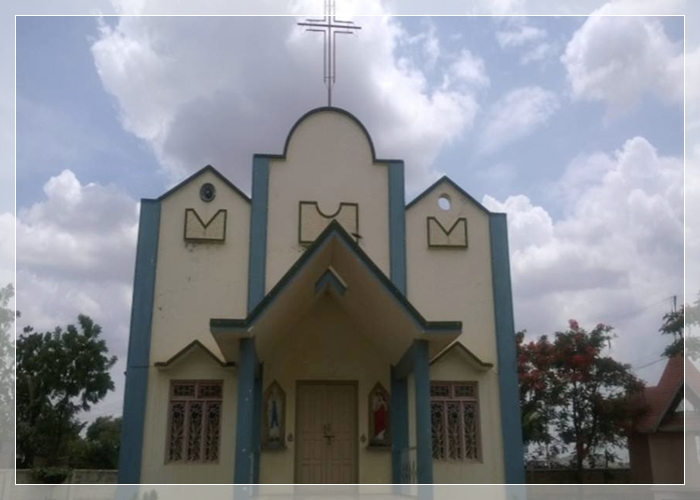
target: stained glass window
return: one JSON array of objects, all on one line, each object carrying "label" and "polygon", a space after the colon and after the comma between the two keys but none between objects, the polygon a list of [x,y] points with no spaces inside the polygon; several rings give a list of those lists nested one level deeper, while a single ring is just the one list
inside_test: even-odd
[{"label": "stained glass window", "polygon": [[220,435],[222,396],[222,381],[189,381],[185,382],[173,381],[171,385],[168,436],[167,461],[172,462],[182,461],[195,462],[213,462],[218,460]]},{"label": "stained glass window", "polygon": [[440,460],[481,460],[481,455],[479,431],[478,392],[476,382],[437,382],[431,384],[431,413],[433,458]]}]

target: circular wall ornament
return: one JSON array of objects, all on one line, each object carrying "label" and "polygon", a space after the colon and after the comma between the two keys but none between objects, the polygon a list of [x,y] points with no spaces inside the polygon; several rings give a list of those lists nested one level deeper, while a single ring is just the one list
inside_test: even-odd
[{"label": "circular wall ornament", "polygon": [[214,185],[210,183],[206,183],[201,186],[200,191],[200,198],[205,202],[211,202],[215,198],[216,192]]}]

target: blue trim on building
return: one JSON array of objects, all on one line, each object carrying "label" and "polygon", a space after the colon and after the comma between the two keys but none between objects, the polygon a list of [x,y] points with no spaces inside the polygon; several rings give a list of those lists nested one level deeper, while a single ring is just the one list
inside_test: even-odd
[{"label": "blue trim on building", "polygon": [[[253,477],[253,483],[258,484],[260,480],[260,462],[262,415],[261,416],[262,398],[262,386],[263,368],[262,363],[260,363],[256,375],[254,385],[253,435],[253,447],[255,451],[255,455]],[[253,493],[257,494],[257,489],[255,486]]]},{"label": "blue trim on building", "polygon": [[401,487],[397,487],[401,482],[401,453],[408,448],[409,444],[408,415],[408,403],[407,380],[404,378],[398,377],[394,366],[391,366],[391,403],[390,422],[392,449],[392,481],[395,486],[393,489],[394,494],[402,494]]},{"label": "blue trim on building", "polygon": [[240,339],[240,356],[238,376],[238,386],[236,410],[237,414],[234,473],[233,482],[237,484],[252,484],[253,480],[255,453],[254,423],[256,398],[255,391],[255,382],[258,372],[258,362],[253,338]]},{"label": "blue trim on building", "polygon": [[388,175],[389,232],[390,278],[396,287],[406,296],[407,282],[405,207],[404,164],[399,161],[387,163]]},{"label": "blue trim on building", "polygon": [[502,427],[505,477],[505,484],[525,484],[525,474],[523,458],[523,448],[517,367],[515,334],[509,256],[507,221],[505,214],[493,213],[489,215],[489,225],[491,248],[491,259],[498,367],[501,423]]},{"label": "blue trim on building", "polygon": [[[417,482],[421,484],[433,484],[432,434],[430,396],[429,357],[428,342],[424,340],[415,340],[414,345],[414,364],[413,368],[415,387],[416,436],[416,456]],[[427,498],[419,494],[420,498]]]},{"label": "blue trim on building", "polygon": [[252,198],[250,230],[247,309],[250,313],[265,295],[265,282],[267,247],[267,230],[269,183],[269,159],[263,156],[255,155],[253,161],[252,184]]},{"label": "blue trim on building", "polygon": [[129,344],[127,361],[119,465],[117,482],[121,484],[136,484],[140,483],[147,390],[152,319],[155,286],[161,207],[159,201],[143,199],[141,203],[134,278]]}]

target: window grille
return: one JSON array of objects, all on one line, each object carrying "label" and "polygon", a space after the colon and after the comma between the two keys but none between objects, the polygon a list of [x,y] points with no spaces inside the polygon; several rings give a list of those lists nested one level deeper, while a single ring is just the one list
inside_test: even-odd
[{"label": "window grille", "polygon": [[222,381],[204,381],[173,381],[171,385],[169,409],[168,437],[166,458],[167,462],[218,462],[219,454],[222,399]]},{"label": "window grille", "polygon": [[433,459],[459,461],[481,459],[481,450],[479,432],[478,388],[476,382],[433,382],[431,386],[431,415],[433,454]]}]

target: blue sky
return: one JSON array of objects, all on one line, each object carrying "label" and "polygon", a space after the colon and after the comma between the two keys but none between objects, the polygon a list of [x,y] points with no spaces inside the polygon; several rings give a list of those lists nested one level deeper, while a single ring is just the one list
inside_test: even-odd
[{"label": "blue sky", "polygon": [[[654,383],[662,366],[656,361],[665,341],[657,333],[661,315],[671,308],[671,295],[683,295],[683,18],[515,17],[353,17],[364,28],[354,37],[340,37],[334,103],[356,115],[368,127],[379,156],[406,160],[407,201],[444,173],[492,210],[508,212],[516,324],[534,334],[554,333],[574,317],[586,328],[603,321],[616,327],[619,336],[612,354],[636,367],[639,375]],[[138,199],[157,196],[187,175],[210,162],[248,193],[252,153],[281,151],[288,129],[305,111],[324,104],[325,92],[321,79],[321,40],[295,26],[296,18],[21,17],[17,19],[16,55],[17,261],[18,300],[25,321],[41,329],[67,323],[83,311],[104,326],[111,350],[121,358],[114,371],[118,390],[101,409],[104,414],[119,410],[130,306]],[[620,15],[632,9],[626,0],[608,2],[591,0],[586,11]],[[350,13],[386,14],[397,11],[390,2],[356,1]],[[686,71],[699,73],[700,39],[688,32]],[[700,95],[686,93],[690,137],[697,137]],[[502,14],[516,13],[523,2],[504,0]],[[0,214],[11,211],[9,198],[0,199]],[[688,9],[681,0],[672,2],[674,14]],[[692,195],[700,194],[700,182],[691,176]],[[700,248],[698,233],[688,233],[693,246]],[[130,7],[116,0],[111,6],[119,12]],[[296,13],[319,2],[300,2]],[[687,152],[695,162],[700,150]],[[686,290],[700,289],[697,279]]]}]

